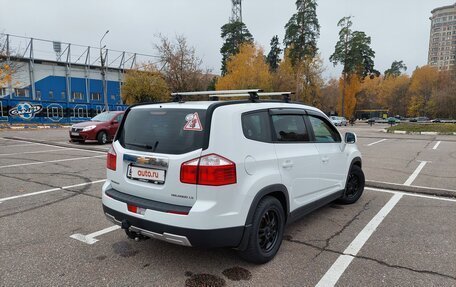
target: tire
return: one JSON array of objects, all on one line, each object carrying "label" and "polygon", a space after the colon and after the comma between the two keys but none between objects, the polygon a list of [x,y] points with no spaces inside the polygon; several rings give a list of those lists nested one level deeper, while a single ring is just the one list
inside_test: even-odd
[{"label": "tire", "polygon": [[279,200],[271,196],[267,196],[260,201],[257,206],[253,218],[252,227],[246,250],[239,251],[239,255],[246,261],[257,264],[263,264],[273,259],[279,249],[282,242],[283,235],[285,224],[285,216],[283,208]]},{"label": "tire", "polygon": [[106,132],[104,131],[100,131],[97,135],[97,140],[99,144],[106,144],[108,141],[108,136]]},{"label": "tire", "polygon": [[352,204],[356,202],[361,196],[364,190],[365,182],[365,177],[363,172],[361,168],[357,165],[353,165],[347,178],[347,182],[343,196],[338,200],[339,203],[344,204]]}]

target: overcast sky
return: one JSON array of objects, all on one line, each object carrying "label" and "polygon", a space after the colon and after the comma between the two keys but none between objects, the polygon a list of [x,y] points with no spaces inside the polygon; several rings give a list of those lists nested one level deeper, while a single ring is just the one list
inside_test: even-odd
[{"label": "overcast sky", "polygon": [[[168,37],[173,37],[177,34],[184,35],[203,60],[204,66],[211,69],[215,73],[219,74],[221,56],[219,51],[222,44],[219,27],[228,22],[231,11],[231,0],[66,0],[0,0],[0,32],[24,36],[69,42],[97,47],[101,37],[106,30],[110,30],[104,41],[108,48],[150,54],[154,54],[154,45],[157,41],[156,35],[160,33]],[[417,66],[427,64],[427,58],[431,10],[437,7],[453,4],[455,0],[388,0],[376,1],[354,0],[319,0],[317,12],[321,27],[321,34],[318,44],[326,69],[325,78],[338,76],[341,71],[340,67],[333,67],[328,58],[333,53],[339,30],[337,23],[342,16],[353,15],[354,29],[366,32],[372,39],[372,47],[376,53],[375,63],[377,69],[382,72],[390,66],[393,60],[403,60],[409,68],[409,73]],[[256,42],[268,52],[270,39],[277,34],[282,42],[284,34],[284,26],[296,9],[295,0],[243,0],[243,20],[254,37]]]}]

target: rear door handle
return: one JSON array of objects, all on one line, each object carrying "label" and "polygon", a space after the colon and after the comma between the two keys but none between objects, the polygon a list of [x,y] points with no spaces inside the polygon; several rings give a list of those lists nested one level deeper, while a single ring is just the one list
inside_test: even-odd
[{"label": "rear door handle", "polygon": [[287,160],[283,162],[282,167],[285,168],[292,168],[293,166],[293,162],[291,160]]},{"label": "rear door handle", "polygon": [[323,156],[321,159],[323,163],[328,163],[329,161],[329,157],[327,156]]}]

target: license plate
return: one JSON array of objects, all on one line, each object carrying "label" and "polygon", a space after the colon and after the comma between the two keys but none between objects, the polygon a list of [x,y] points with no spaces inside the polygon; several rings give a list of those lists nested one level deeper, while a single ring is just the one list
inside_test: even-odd
[{"label": "license plate", "polygon": [[130,165],[127,172],[127,176],[130,178],[142,180],[153,181],[164,182],[165,180],[165,172],[164,170],[152,169],[141,167],[134,166]]},{"label": "license plate", "polygon": [[79,136],[79,133],[75,132],[71,132],[71,135],[74,136]]}]

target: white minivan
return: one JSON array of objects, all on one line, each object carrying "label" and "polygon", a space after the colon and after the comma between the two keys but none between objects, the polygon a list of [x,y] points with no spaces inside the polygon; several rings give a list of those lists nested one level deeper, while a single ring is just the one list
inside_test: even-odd
[{"label": "white minivan", "polygon": [[[277,93],[262,93],[258,90],[176,93],[174,102],[134,105],[126,111],[107,157],[107,179],[102,190],[103,209],[108,219],[121,226],[132,239],[154,238],[185,246],[206,247],[235,247],[242,257],[251,262],[264,263],[272,259],[280,248],[285,225],[333,201],[348,204],[356,202],[363,193],[365,179],[362,169],[361,155],[356,145],[356,135],[348,132],[343,137],[324,113],[314,107],[288,102],[289,93],[278,93],[284,95],[284,101],[262,100],[262,96],[273,96]],[[185,101],[186,95],[212,96],[209,101]],[[233,94],[237,98],[246,96],[247,100],[216,100]]]}]

